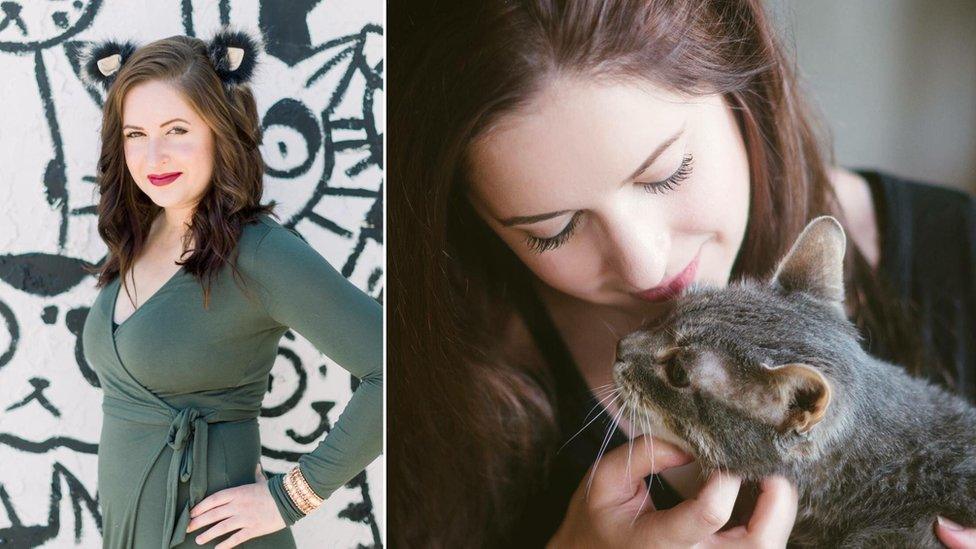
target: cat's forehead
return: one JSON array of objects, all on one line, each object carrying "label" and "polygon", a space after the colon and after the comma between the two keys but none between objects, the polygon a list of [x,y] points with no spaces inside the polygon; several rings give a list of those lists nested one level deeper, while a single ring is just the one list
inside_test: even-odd
[{"label": "cat's forehead", "polygon": [[722,288],[700,287],[688,292],[675,302],[675,307],[667,319],[664,344],[735,350],[741,355],[754,355],[756,349],[774,350],[807,345],[808,334],[832,330],[821,308],[806,301],[782,294],[774,289],[759,284],[745,283]]},{"label": "cat's forehead", "polygon": [[847,322],[839,317],[828,305],[808,296],[788,294],[764,284],[748,281],[744,281],[721,288],[693,286],[675,301],[672,309],[657,326],[648,330],[648,338],[643,340],[645,347],[687,347],[699,350],[713,350],[730,357],[734,357],[735,362],[770,363],[790,361],[802,356],[830,356],[839,346],[847,346],[856,336],[856,330]]},{"label": "cat's forehead", "polygon": [[794,300],[767,286],[753,283],[744,283],[722,288],[696,287],[678,299],[670,320],[674,325],[694,333],[696,328],[708,329],[708,324],[718,323],[732,325],[741,325],[747,322],[749,327],[780,324],[785,320],[808,316],[806,308]]}]

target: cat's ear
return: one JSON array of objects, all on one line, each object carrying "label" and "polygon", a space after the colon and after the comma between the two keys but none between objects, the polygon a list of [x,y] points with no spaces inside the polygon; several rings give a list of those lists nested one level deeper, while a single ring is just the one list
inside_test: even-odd
[{"label": "cat's ear", "polygon": [[235,28],[229,25],[223,25],[207,43],[208,55],[218,76],[226,86],[240,85],[249,83],[253,75],[257,62],[257,57],[264,48],[263,38],[258,31],[247,31]]},{"label": "cat's ear", "polygon": [[78,55],[78,59],[80,67],[79,76],[86,85],[92,88],[100,87],[107,92],[113,83],[120,69],[137,49],[137,45],[130,41],[119,41],[110,39],[100,41],[90,42],[81,49]]},{"label": "cat's ear", "polygon": [[781,407],[780,420],[780,431],[784,433],[792,431],[801,434],[806,434],[823,419],[830,404],[832,391],[829,382],[816,368],[803,363],[790,363],[776,366],[762,365],[772,379],[771,385],[778,396],[777,401]]},{"label": "cat's ear", "polygon": [[787,291],[804,291],[826,300],[837,307],[843,313],[844,288],[843,281],[843,260],[846,248],[846,238],[843,228],[837,220],[830,216],[821,216],[811,220],[798,237],[789,251],[779,263],[770,283],[780,287]]}]

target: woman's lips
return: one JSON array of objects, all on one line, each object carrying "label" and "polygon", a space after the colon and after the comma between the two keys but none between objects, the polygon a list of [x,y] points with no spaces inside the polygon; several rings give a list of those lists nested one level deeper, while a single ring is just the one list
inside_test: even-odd
[{"label": "woman's lips", "polygon": [[154,174],[147,177],[153,185],[158,186],[163,186],[168,184],[172,182],[180,176],[182,172],[171,172],[173,173],[161,174],[158,175]]},{"label": "woman's lips", "polygon": [[643,300],[655,302],[664,301],[673,298],[679,294],[694,280],[698,265],[700,254],[700,250],[699,253],[689,264],[683,271],[668,281],[654,288],[640,292],[633,294]]}]

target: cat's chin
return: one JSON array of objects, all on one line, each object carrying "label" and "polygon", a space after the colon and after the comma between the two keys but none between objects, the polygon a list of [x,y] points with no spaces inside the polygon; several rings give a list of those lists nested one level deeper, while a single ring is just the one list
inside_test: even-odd
[{"label": "cat's chin", "polygon": [[[647,410],[646,415],[650,428],[649,432],[643,432],[643,434],[652,436],[657,439],[673,444],[686,453],[692,456],[697,455],[687,441],[677,435],[663,423],[657,413],[652,410]],[[642,431],[645,431],[642,425]]]}]

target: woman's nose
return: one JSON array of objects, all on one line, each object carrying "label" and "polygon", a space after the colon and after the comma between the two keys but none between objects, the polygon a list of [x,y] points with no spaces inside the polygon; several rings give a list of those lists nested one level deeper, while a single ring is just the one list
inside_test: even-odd
[{"label": "woman's nose", "polygon": [[164,144],[160,141],[156,140],[149,140],[147,147],[147,154],[146,161],[148,166],[153,167],[161,167],[168,159]]},{"label": "woman's nose", "polygon": [[622,281],[633,291],[642,291],[658,285],[665,279],[668,259],[670,252],[670,240],[666,228],[663,224],[633,216],[622,216],[610,225],[610,261]]}]

